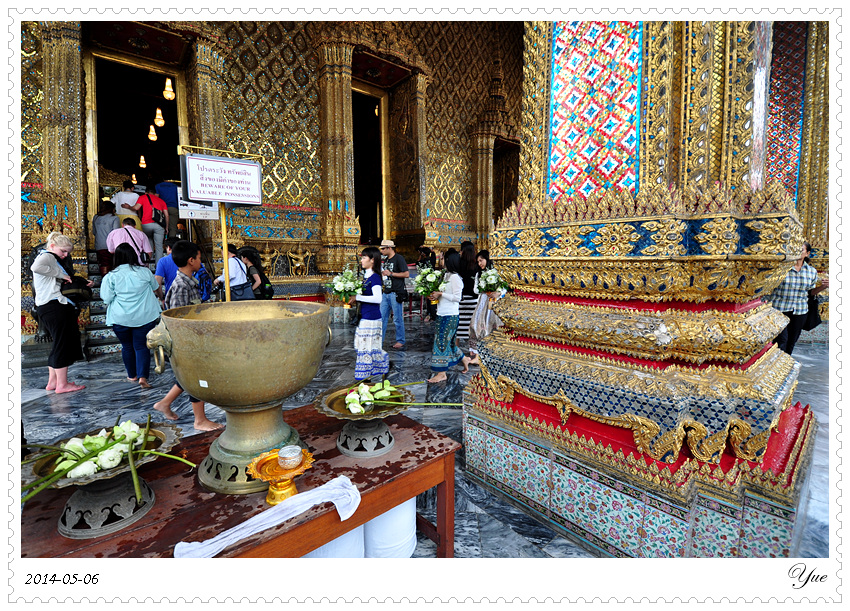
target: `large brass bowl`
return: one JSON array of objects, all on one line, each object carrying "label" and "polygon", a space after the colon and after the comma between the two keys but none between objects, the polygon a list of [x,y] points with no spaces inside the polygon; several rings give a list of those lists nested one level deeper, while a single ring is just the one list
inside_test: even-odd
[{"label": "large brass bowl", "polygon": [[226,413],[227,422],[224,432],[211,444],[209,453],[199,467],[198,476],[202,485],[214,491],[230,494],[245,494],[266,490],[268,483],[251,476],[247,467],[256,456],[286,445],[302,445],[298,433],[284,422],[281,401],[310,383],[319,368],[328,336],[329,306],[317,303],[269,300],[216,303],[176,308],[163,312],[160,324],[148,334],[148,345],[155,350],[158,374],[162,372],[167,354],[176,378],[184,390],[193,396],[221,407]]},{"label": "large brass bowl", "polygon": [[250,300],[237,302],[206,304],[176,308],[163,312],[162,319],[172,342],[170,360],[175,377],[187,393],[223,408],[255,405],[283,399],[304,387],[315,375],[321,362],[328,331],[329,309],[326,304],[275,300]]}]

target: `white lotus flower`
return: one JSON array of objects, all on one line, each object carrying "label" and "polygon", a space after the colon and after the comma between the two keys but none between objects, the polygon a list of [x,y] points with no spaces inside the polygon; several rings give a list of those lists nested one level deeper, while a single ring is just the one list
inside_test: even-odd
[{"label": "white lotus flower", "polygon": [[84,477],[85,476],[92,475],[97,472],[98,468],[97,464],[93,460],[89,460],[82,463],[67,473],[67,477],[72,478]]},{"label": "white lotus flower", "polygon": [[101,469],[107,469],[115,467],[121,462],[123,454],[116,446],[111,447],[100,452],[96,458],[97,463]]}]

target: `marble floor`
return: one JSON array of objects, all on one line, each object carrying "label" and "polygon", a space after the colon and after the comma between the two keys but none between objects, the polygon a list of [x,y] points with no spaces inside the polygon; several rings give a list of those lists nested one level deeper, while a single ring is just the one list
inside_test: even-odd
[{"label": "marble floor", "polygon": [[[21,406],[26,438],[33,443],[49,443],[86,431],[113,425],[117,416],[139,422],[152,412],[152,407],[175,382],[170,370],[150,378],[153,388],[145,390],[127,382],[119,354],[101,356],[72,366],[70,379],[88,386],[84,391],[61,395],[43,390],[47,377],[47,367],[24,369],[22,373]],[[594,557],[592,553],[573,543],[495,494],[478,486],[464,476],[464,452],[460,450],[456,467],[455,556],[463,558]],[[798,400],[812,405],[820,424],[817,437],[800,553],[802,557],[828,557],[829,477],[828,457],[829,435],[829,381],[828,347],[823,344],[799,345],[794,355],[803,365],[796,394]],[[458,367],[444,383],[409,385],[417,401],[444,404],[440,407],[415,407],[407,410],[406,415],[462,443],[462,389],[476,369],[462,375]],[[351,383],[355,357],[353,346],[354,327],[347,324],[333,325],[333,341],[325,351],[322,366],[314,380],[302,390],[286,399],[284,409],[305,405],[325,390]],[[433,335],[432,325],[415,317],[406,321],[407,343],[405,350],[389,349],[391,362],[389,378],[394,383],[423,381],[428,376]],[[199,433],[193,427],[191,407],[184,394],[173,404],[185,437]],[[420,535],[413,557],[436,557],[436,545]],[[211,404],[206,413],[214,421],[225,422],[224,412]],[[426,492],[416,503],[426,516],[433,503]]]}]

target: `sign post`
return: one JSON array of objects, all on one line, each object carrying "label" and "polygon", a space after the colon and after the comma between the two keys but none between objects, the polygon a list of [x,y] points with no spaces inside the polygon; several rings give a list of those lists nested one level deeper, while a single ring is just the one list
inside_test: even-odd
[{"label": "sign post", "polygon": [[[183,154],[183,149],[194,149],[218,152],[230,152],[196,147],[178,146],[178,153],[181,157],[181,180],[183,191],[182,201],[192,207],[200,207],[204,210],[198,214],[198,218],[214,218],[214,204],[218,203],[222,237],[223,274],[225,286],[225,299],[230,302],[229,256],[227,238],[227,217],[226,204],[238,206],[258,206],[262,204],[262,173],[261,164],[254,159],[264,159],[259,155],[241,154],[251,159],[241,159],[192,153]],[[190,213],[189,218],[196,218]]]}]

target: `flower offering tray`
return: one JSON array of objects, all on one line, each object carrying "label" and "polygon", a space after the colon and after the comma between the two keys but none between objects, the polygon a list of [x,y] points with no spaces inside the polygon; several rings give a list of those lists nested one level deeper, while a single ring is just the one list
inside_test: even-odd
[{"label": "flower offering tray", "polygon": [[347,420],[337,440],[337,447],[345,456],[368,458],[380,456],[390,451],[394,444],[394,439],[389,427],[381,419],[404,411],[413,400],[413,394],[405,389],[395,388],[385,402],[376,402],[367,407],[365,413],[353,413],[348,410],[345,399],[351,387],[328,390],[314,401],[314,407],[321,413],[327,416]]},{"label": "flower offering tray", "polygon": [[[138,478],[142,501],[137,500],[128,460],[126,455],[116,467],[101,470],[91,475],[75,478],[62,477],[49,487],[62,488],[74,485],[79,486],[67,501],[58,522],[58,531],[62,536],[72,539],[91,539],[116,532],[136,522],[152,508],[155,500],[154,492],[143,479]],[[148,434],[155,439],[146,442],[142,449],[166,453],[178,443],[182,435],[178,427],[169,423],[152,423]],[[59,459],[57,456],[50,455],[37,460],[22,475],[23,484],[29,484],[52,473]],[[156,454],[137,457],[134,463],[137,468],[156,459]],[[98,431],[91,431],[80,436],[97,435]],[[53,445],[61,445],[69,442],[69,438]]]}]

